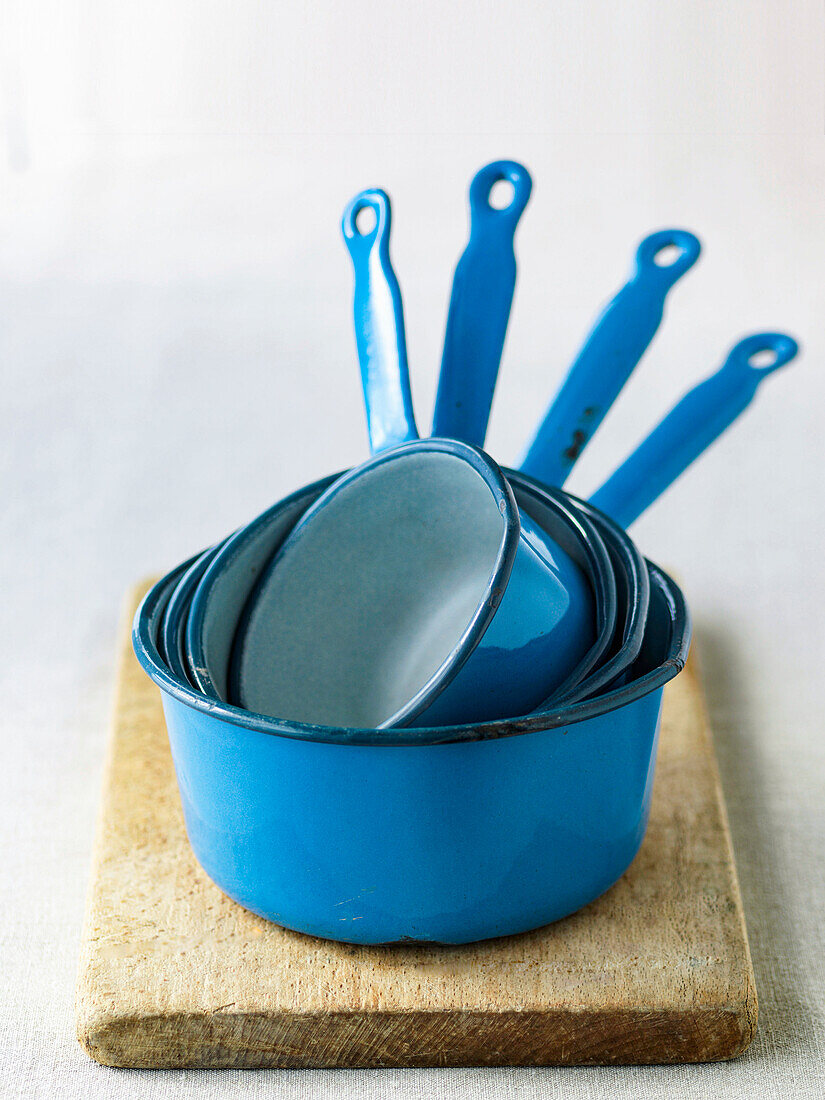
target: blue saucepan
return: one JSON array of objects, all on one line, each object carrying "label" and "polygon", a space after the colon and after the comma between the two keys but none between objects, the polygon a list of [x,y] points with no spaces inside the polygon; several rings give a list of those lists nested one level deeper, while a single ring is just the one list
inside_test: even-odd
[{"label": "blue saucepan", "polygon": [[513,492],[501,472],[482,453],[455,441],[431,439],[390,449],[338,479],[301,517],[264,572],[238,626],[229,696],[247,709],[308,722],[385,728],[488,720],[526,712],[578,673],[596,641],[594,595],[581,568],[544,529],[519,511]]},{"label": "blue saucepan", "polygon": [[[354,264],[356,333],[374,457],[330,486],[298,522],[262,578],[238,631],[230,695],[245,708],[302,721],[381,727],[493,719],[527,711],[582,673],[596,640],[592,593],[579,566],[518,508],[513,492],[494,462],[482,452],[457,440],[418,440],[411,404],[400,290],[389,260],[390,202],[382,191],[367,191],[356,197],[344,213],[343,232]],[[374,225],[365,229],[358,219],[365,210],[373,213]]]},{"label": "blue saucepan", "polygon": [[279,924],[318,936],[357,943],[424,941],[459,943],[525,931],[570,914],[606,890],[632,862],[645,830],[650,801],[663,685],[683,668],[689,641],[689,618],[680,591],[667,576],[651,564],[651,601],[643,646],[625,685],[598,698],[562,707],[557,712],[471,726],[387,730],[335,728],[280,721],[207,698],[172,674],[156,648],[166,602],[190,563],[185,563],[150,590],[135,618],[134,645],[139,660],[161,692],[189,838],[198,860],[218,886],[243,906]]}]

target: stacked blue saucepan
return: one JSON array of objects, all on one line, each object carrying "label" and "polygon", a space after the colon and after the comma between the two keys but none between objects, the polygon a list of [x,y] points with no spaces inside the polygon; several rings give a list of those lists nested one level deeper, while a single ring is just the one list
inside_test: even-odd
[{"label": "stacked blue saucepan", "polygon": [[[400,291],[389,258],[390,204],[382,190],[364,191],[347,207],[342,227],[355,270],[355,329],[373,456],[365,465],[302,487],[214,547],[177,567],[151,589],[135,617],[134,644],[138,658],[161,692],[189,838],[198,860],[217,885],[240,904],[284,927],[356,944],[416,941],[458,943],[521,932],[566,916],[601,894],[624,873],[641,844],[649,809],[663,688],[684,666],[690,637],[689,613],[677,584],[642,556],[624,529],[746,408],[762,378],[797,354],[794,340],[777,332],[751,336],[734,346],[722,368],[683,399],[587,503],[560,488],[649,343],[661,321],[666,294],[699,257],[698,239],[682,229],[657,232],[640,243],[632,277],[598,319],[517,470],[499,467],[482,449],[515,284],[514,231],[531,193],[530,174],[515,162],[499,161],[482,169],[470,184],[471,238],[455,272],[432,437],[420,440],[412,412]],[[512,189],[508,206],[493,206],[490,195],[503,180]]]}]

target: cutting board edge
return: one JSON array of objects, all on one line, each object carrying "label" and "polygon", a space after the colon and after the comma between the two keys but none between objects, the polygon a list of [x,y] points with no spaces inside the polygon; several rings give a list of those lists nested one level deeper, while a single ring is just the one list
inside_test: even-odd
[{"label": "cutting board edge", "polygon": [[[757,1013],[754,986],[749,983],[739,1004],[690,1008],[680,1012],[650,1009],[582,1011],[572,1027],[570,1010],[551,1009],[546,1012],[425,1010],[370,1013],[370,1040],[366,1047],[356,1042],[363,1016],[360,1012],[283,1013],[258,1018],[251,1043],[248,1013],[179,1014],[150,1017],[123,1017],[101,1008],[78,1021],[78,1039],[83,1050],[99,1064],[117,1068],[168,1069],[201,1068],[407,1068],[487,1066],[681,1064],[733,1060],[746,1051],[756,1031]],[[187,1049],[191,1049],[193,1032],[202,1031],[200,1055],[193,1057],[174,1039],[183,1024],[187,1034]],[[433,1048],[421,1050],[421,1033],[433,1036]],[[412,1028],[417,1038],[414,1050],[405,1038]],[[564,1054],[559,1054],[559,1033],[564,1033]]]}]

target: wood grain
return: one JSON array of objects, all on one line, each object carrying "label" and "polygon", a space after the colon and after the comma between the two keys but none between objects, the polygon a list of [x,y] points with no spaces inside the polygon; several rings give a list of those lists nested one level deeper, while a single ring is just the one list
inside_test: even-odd
[{"label": "wood grain", "polygon": [[734,1058],[749,1045],[757,1022],[756,992],[724,805],[695,659],[667,689],[649,832],[632,867],[606,895],[569,918],[532,933],[461,947],[367,947],[330,943],[278,928],[244,910],[223,895],[198,866],[187,843],[157,688],[144,676],[131,651],[128,626],[142,588],[130,593],[124,619],[112,729],[79,970],[77,1017],[78,1040],[91,1057],[106,1065],[129,1067],[324,1067],[667,1063]]}]

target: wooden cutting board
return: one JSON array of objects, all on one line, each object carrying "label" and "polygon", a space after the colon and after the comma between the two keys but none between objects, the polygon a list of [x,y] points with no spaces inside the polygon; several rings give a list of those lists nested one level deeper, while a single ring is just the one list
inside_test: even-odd
[{"label": "wooden cutting board", "polygon": [[187,842],[158,693],[130,651],[129,624],[143,586],[130,593],[123,624],[113,722],[81,955],[77,1001],[77,1030],[81,1045],[96,1061],[122,1067],[325,1067],[668,1063],[729,1059],[744,1051],[753,1037],[757,1015],[755,986],[722,793],[695,661],[666,689],[662,731],[649,829],[639,855],[618,884],[579,913],[532,933],[460,947],[413,946],[365,947],[332,943],[281,929],[242,909],[218,891],[197,864]]}]

